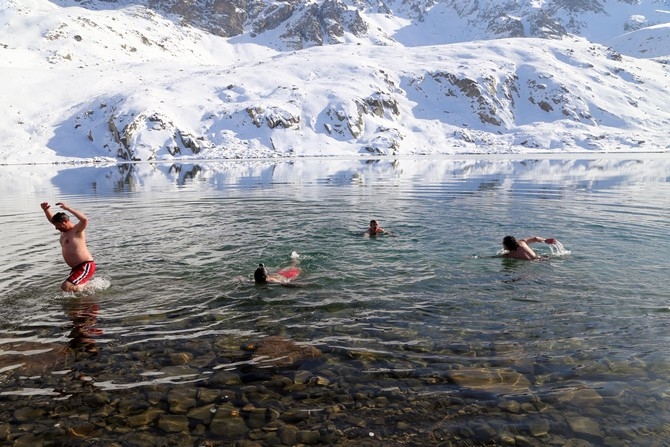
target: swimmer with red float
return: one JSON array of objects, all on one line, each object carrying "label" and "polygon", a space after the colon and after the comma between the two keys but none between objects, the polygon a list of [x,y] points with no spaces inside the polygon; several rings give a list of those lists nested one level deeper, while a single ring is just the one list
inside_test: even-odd
[{"label": "swimmer with red float", "polygon": [[254,271],[254,280],[256,284],[268,284],[272,283],[279,284],[285,284],[294,280],[300,275],[301,269],[296,266],[285,267],[274,273],[269,273],[263,263],[260,263],[258,268]]}]

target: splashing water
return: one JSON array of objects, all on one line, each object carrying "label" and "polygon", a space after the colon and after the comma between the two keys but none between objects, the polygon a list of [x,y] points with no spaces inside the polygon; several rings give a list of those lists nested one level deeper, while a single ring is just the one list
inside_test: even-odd
[{"label": "splashing water", "polygon": [[[552,244],[546,244],[550,247],[552,257],[558,257],[567,255],[571,254],[571,250],[566,250],[561,242],[555,239],[555,242]],[[496,256],[501,256],[509,252],[507,249],[502,248],[496,252]]]},{"label": "splashing water", "polygon": [[111,278],[107,277],[100,277],[96,276],[86,283],[81,292],[88,295],[107,289],[111,286]]},{"label": "splashing water", "polygon": [[548,244],[550,248],[553,257],[554,256],[562,256],[571,254],[571,250],[566,250],[560,241],[556,240],[553,244]]}]

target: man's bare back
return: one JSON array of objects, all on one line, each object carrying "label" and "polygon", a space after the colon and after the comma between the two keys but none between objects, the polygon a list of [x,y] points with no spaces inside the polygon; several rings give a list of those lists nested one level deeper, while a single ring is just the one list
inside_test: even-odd
[{"label": "man's bare back", "polygon": [[525,260],[531,260],[540,259],[541,257],[534,252],[528,244],[538,242],[544,242],[551,245],[557,241],[553,238],[531,237],[517,240],[512,236],[506,236],[503,240],[503,246],[507,252],[501,255],[501,257]]}]

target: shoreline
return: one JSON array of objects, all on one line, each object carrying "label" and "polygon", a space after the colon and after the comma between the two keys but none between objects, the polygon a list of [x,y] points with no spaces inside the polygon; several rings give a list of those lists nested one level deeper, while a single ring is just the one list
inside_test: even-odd
[{"label": "shoreline", "polygon": [[108,159],[72,159],[30,162],[0,162],[0,168],[22,166],[49,166],[68,167],[95,166],[106,167],[124,165],[147,165],[211,163],[277,162],[278,163],[299,161],[363,161],[386,160],[424,160],[428,159],[445,160],[525,160],[529,159],[540,160],[567,160],[630,159],[634,158],[653,159],[665,159],[670,153],[668,150],[631,152],[563,152],[559,153],[545,152],[535,152],[508,154],[492,153],[427,154],[387,155],[363,155],[303,156],[236,158],[179,158],[169,159],[132,161]]}]

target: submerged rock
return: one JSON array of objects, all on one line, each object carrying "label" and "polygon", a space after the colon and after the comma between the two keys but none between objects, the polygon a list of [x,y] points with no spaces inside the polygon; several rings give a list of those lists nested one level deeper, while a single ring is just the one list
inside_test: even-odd
[{"label": "submerged rock", "polygon": [[523,375],[515,371],[507,369],[481,368],[466,368],[449,372],[448,376],[453,382],[462,387],[499,394],[504,394],[522,392],[530,392],[530,381]]},{"label": "submerged rock", "polygon": [[322,354],[320,350],[310,345],[300,345],[294,341],[277,336],[270,336],[262,339],[257,342],[244,345],[242,349],[253,353],[253,359],[264,366],[284,367],[294,365],[303,360],[318,357]]}]

